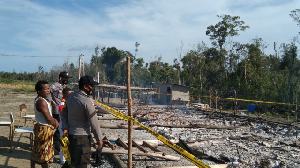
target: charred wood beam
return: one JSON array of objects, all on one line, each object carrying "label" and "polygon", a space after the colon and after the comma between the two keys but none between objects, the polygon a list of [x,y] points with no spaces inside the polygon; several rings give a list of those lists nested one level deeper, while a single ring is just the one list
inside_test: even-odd
[{"label": "charred wood beam", "polygon": [[[104,124],[100,124],[100,128],[111,129],[128,129],[128,126],[126,125],[112,125]],[[137,126],[133,126],[133,129],[138,130],[143,130],[143,129]]]},{"label": "charred wood beam", "polygon": [[118,138],[116,142],[118,142],[116,143],[124,148],[124,149],[128,150],[128,146],[127,143],[126,143],[119,138]]},{"label": "charred wood beam", "polygon": [[[163,166],[161,167],[157,167],[160,168],[199,168],[196,166],[164,166],[166,167]],[[215,164],[214,165],[210,165],[209,164],[210,168],[226,168],[229,166],[226,164]],[[148,167],[151,168],[153,167]]]},{"label": "charred wood beam", "polygon": [[[133,156],[134,155],[141,156],[154,157],[168,160],[173,161],[179,161],[180,159],[180,157],[175,156],[171,155],[167,155],[163,153],[152,153],[150,152],[146,153],[139,151],[132,151]],[[124,149],[120,149],[112,150],[108,148],[103,147],[105,148],[102,149],[102,153],[105,154],[127,154],[128,152],[128,151]]]},{"label": "charred wood beam", "polygon": [[200,159],[204,159],[212,161],[219,164],[223,164],[226,162],[222,160],[221,160],[210,155],[208,155],[204,153],[193,149],[189,147],[189,145],[184,141],[180,139],[179,138],[179,142],[180,143],[176,144],[180,146],[186,150],[190,153],[194,155]]},{"label": "charred wood beam", "polygon": [[160,127],[175,128],[199,128],[214,129],[224,129],[233,130],[238,128],[240,127],[226,126],[220,126],[208,125],[198,124],[182,125],[178,125],[162,124],[149,124],[150,127],[155,127],[153,126]]},{"label": "charred wood beam", "polygon": [[148,143],[149,142],[143,141],[143,144],[142,145],[147,147],[151,149],[152,151],[157,152],[162,152],[156,148]]},{"label": "charred wood beam", "polygon": [[145,153],[148,153],[148,151],[141,146],[137,144],[133,139],[132,142],[133,146],[138,148],[140,150]]}]

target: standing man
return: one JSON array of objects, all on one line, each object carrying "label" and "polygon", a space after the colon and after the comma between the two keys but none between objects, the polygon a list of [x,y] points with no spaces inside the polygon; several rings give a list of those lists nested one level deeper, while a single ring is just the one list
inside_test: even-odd
[{"label": "standing man", "polygon": [[[63,96],[62,92],[65,87],[66,87],[68,83],[70,78],[72,78],[69,74],[68,72],[64,71],[63,71],[59,73],[59,78],[58,82],[55,82],[55,83],[51,85],[51,92],[52,98],[55,103],[58,106],[59,105],[61,101]],[[56,110],[57,114],[59,113]]]},{"label": "standing man", "polygon": [[60,163],[63,164],[64,164],[65,160],[63,156],[63,154],[60,147],[60,137],[61,137],[63,133],[62,131],[60,119],[61,119],[59,112],[59,107],[61,104],[63,96],[63,90],[67,85],[69,81],[70,78],[72,78],[67,71],[63,71],[59,73],[59,80],[53,84],[51,86],[51,96],[53,107],[52,115],[60,124],[60,126],[56,131],[54,135],[54,148],[56,152],[59,152],[60,158]]},{"label": "standing man", "polygon": [[63,113],[63,126],[64,132],[68,131],[68,135],[70,143],[69,147],[69,151],[71,156],[71,163],[73,167],[80,168],[86,168],[90,162],[91,148],[91,144],[92,138],[91,133],[92,131],[96,140],[98,149],[102,149],[102,142],[101,138],[100,125],[96,113],[97,113],[94,105],[94,101],[92,98],[92,93],[94,86],[98,84],[92,77],[87,75],[88,76],[82,76],[78,82],[79,86],[79,91],[76,91],[70,94],[66,103],[65,111]]}]

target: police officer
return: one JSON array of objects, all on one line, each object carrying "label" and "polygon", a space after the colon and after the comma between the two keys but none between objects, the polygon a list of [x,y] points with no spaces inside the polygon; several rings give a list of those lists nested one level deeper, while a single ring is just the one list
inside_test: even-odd
[{"label": "police officer", "polygon": [[70,143],[69,148],[71,159],[71,163],[73,167],[80,168],[86,168],[90,161],[91,149],[91,133],[92,131],[97,142],[98,149],[102,149],[102,142],[101,137],[100,126],[99,122],[97,118],[96,111],[92,97],[92,93],[94,86],[98,84],[92,77],[87,75],[80,78],[79,83],[79,90],[74,92],[69,95],[67,100],[65,109],[62,114],[63,114],[63,127],[65,134],[67,131]]}]

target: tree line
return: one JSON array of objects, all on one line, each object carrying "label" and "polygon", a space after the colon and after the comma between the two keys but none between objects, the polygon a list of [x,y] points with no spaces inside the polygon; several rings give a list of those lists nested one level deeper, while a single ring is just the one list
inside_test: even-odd
[{"label": "tree line", "polygon": [[[231,39],[250,28],[239,16],[223,15],[218,15],[219,20],[216,24],[208,26],[205,33],[210,39],[210,43],[201,42],[195,49],[191,49],[179,59],[174,59],[174,63],[167,63],[162,61],[162,57],[148,63],[144,62],[143,58],[137,58],[129,52],[112,47],[95,48],[95,52],[88,63],[85,63],[85,73],[96,77],[99,71],[100,77],[100,82],[122,85],[126,84],[126,57],[131,55],[132,71],[132,86],[150,87],[154,83],[167,83],[187,85],[190,89],[191,95],[196,97],[210,94],[213,92],[223,97],[232,96],[235,92],[241,98],[264,100],[293,103],[300,99],[300,61],[298,57],[298,53],[297,40],[283,44],[277,44],[275,41],[272,45],[273,50],[272,54],[265,53],[266,45],[262,38],[257,38],[247,43],[236,42]],[[66,62],[61,66],[53,67],[49,72],[45,72],[40,66],[38,72],[30,73],[0,72],[0,80],[22,80],[35,81],[42,78],[51,81],[56,81],[61,70],[66,70],[76,78],[71,79],[76,82],[78,74],[78,67],[73,63]],[[299,27],[300,25],[300,9],[295,9],[289,14]]]}]

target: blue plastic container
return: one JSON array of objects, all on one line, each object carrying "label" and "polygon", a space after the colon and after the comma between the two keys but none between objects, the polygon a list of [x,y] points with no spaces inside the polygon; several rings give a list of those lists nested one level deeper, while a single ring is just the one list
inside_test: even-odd
[{"label": "blue plastic container", "polygon": [[248,112],[254,112],[256,108],[256,105],[254,104],[249,104],[247,107]]}]

